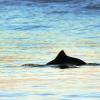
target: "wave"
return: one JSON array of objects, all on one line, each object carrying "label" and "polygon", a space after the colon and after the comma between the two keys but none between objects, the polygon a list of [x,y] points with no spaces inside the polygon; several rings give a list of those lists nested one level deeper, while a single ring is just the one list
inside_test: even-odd
[{"label": "wave", "polygon": [[[89,9],[100,9],[100,0],[94,0],[96,1],[88,0],[0,0],[0,5],[3,4],[8,5],[12,5],[25,4],[32,3],[30,4],[35,3],[59,3],[70,4],[68,5],[73,4],[78,6],[80,6],[78,7],[83,6]],[[77,4],[78,4],[79,5],[77,5]]]},{"label": "wave", "polygon": [[92,11],[92,9],[96,10],[100,10],[100,4],[90,4],[88,5],[84,8],[91,9]]},{"label": "wave", "polygon": [[83,0],[19,0],[22,1],[26,1],[37,2],[46,3],[50,3],[57,2],[55,3],[67,2],[79,2]]},{"label": "wave", "polygon": [[70,3],[77,3],[82,1],[80,0],[0,0],[0,5],[3,5],[1,4],[6,5],[21,5],[25,4],[25,5],[29,4],[30,5],[36,3],[67,3],[65,4]]}]

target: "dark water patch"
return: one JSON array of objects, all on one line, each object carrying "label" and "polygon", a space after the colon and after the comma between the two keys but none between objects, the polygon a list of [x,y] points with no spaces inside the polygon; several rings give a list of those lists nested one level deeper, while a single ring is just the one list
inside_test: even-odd
[{"label": "dark water patch", "polygon": [[21,0],[1,0],[0,3],[0,5],[6,5],[4,6],[13,5],[21,5]]},{"label": "dark water patch", "polygon": [[[0,2],[1,4],[10,5],[17,5],[24,4],[28,4],[29,6],[33,4],[31,3],[62,3],[71,4],[78,3],[78,4],[82,2],[85,3],[87,0],[82,1],[84,0],[1,0]],[[90,1],[91,0],[87,1],[90,2]]]},{"label": "dark water patch", "polygon": [[91,66],[100,66],[100,63],[89,63],[86,65]]},{"label": "dark water patch", "polygon": [[[30,6],[33,4],[31,3],[61,3],[66,2],[66,0],[1,0],[0,3],[0,5],[25,5],[23,4]],[[67,0],[67,3],[69,1],[71,0]]]},{"label": "dark water patch", "polygon": [[86,94],[80,94],[76,95],[78,94],[68,95],[63,95],[64,98],[100,98],[100,93],[88,93]]},{"label": "dark water patch", "polygon": [[50,28],[48,26],[38,25],[21,25],[23,26],[18,26],[14,29],[19,30],[28,30],[39,29]]},{"label": "dark water patch", "polygon": [[[82,1],[84,0],[25,0],[23,1],[28,1],[40,3],[64,3],[68,4],[69,3],[70,4],[75,3],[79,3],[84,2],[82,3],[86,2],[86,0]],[[89,2],[90,2],[90,1],[89,0]]]},{"label": "dark water patch", "polygon": [[[71,0],[30,0],[29,1],[42,3],[59,3],[66,2],[67,1],[67,2]],[[26,1],[27,1],[28,0],[26,0]]]},{"label": "dark water patch", "polygon": [[85,7],[86,9],[95,10],[100,10],[100,3],[98,4],[90,4]]},{"label": "dark water patch", "polygon": [[35,64],[24,64],[20,66],[22,66],[33,67],[45,67],[47,65]]},{"label": "dark water patch", "polygon": [[[48,86],[46,85],[35,85],[31,87],[34,89],[48,89]],[[54,93],[50,94],[52,93],[45,93],[48,94],[52,95]]]},{"label": "dark water patch", "polygon": [[18,31],[27,30],[32,30],[41,29],[45,29],[49,28],[49,26],[39,25],[26,25],[21,24],[17,25],[12,25],[8,26],[8,30],[14,30]]},{"label": "dark water patch", "polygon": [[53,11],[48,14],[65,14],[69,12],[67,11]]},{"label": "dark water patch", "polygon": [[35,94],[33,95],[44,96],[51,96],[56,94],[50,93],[41,93],[39,94]]}]

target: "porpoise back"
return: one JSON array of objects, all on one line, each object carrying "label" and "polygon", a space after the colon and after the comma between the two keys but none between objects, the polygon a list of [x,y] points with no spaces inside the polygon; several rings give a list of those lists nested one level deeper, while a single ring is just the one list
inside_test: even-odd
[{"label": "porpoise back", "polygon": [[85,65],[87,63],[77,58],[71,57],[66,55],[64,51],[62,50],[61,50],[55,59],[47,63],[47,65],[66,65],[64,64],[69,65],[69,64],[72,65],[77,65],[75,66]]}]

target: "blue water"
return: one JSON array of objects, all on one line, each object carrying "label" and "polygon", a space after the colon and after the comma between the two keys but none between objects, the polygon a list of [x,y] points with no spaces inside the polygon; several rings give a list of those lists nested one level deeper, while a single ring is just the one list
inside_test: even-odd
[{"label": "blue water", "polygon": [[47,68],[43,68],[21,67],[20,65],[29,63],[38,64],[44,64],[54,58],[61,49],[65,50],[66,54],[72,56],[79,58],[87,62],[92,63],[100,63],[100,0],[0,0],[0,100],[58,100],[100,100],[100,78],[99,80],[100,74],[100,66],[84,66],[80,68],[67,69]]}]

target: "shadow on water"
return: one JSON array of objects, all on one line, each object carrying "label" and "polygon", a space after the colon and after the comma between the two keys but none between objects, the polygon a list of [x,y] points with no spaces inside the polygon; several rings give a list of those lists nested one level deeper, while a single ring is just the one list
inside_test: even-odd
[{"label": "shadow on water", "polygon": [[68,65],[50,65],[42,64],[44,65],[38,64],[24,64],[20,66],[27,67],[35,67],[44,68],[46,67],[57,68],[63,69],[68,68],[78,68],[80,66]]},{"label": "shadow on water", "polygon": [[[62,69],[71,68],[80,68],[80,66],[73,65],[69,64],[63,65],[53,65],[39,64],[24,64],[20,66],[27,67],[36,67],[43,68],[47,67],[58,68]],[[85,65],[81,65],[84,66],[100,66],[100,63],[89,63]]]}]

